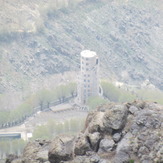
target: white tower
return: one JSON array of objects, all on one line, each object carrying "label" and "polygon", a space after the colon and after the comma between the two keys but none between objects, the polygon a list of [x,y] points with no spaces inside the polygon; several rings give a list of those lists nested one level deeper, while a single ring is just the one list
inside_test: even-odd
[{"label": "white tower", "polygon": [[99,60],[97,54],[94,52],[89,50],[85,50],[81,52],[81,57],[80,62],[81,68],[79,76],[78,87],[78,102],[82,105],[84,105],[87,101],[90,96],[98,96],[99,94],[99,79],[98,74],[99,64]]}]

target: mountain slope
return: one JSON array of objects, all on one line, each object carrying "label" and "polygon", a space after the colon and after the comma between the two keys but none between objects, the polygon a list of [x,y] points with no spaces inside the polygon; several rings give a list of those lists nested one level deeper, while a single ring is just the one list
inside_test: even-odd
[{"label": "mountain slope", "polygon": [[[19,90],[22,86],[28,85],[32,79],[43,78],[47,78],[56,73],[78,70],[79,64],[79,53],[85,49],[90,49],[97,52],[101,61],[101,76],[112,78],[121,81],[129,83],[140,83],[147,79],[153,84],[163,90],[162,64],[163,66],[163,49],[162,45],[163,39],[162,35],[163,31],[162,11],[162,7],[158,1],[135,1],[137,0],[129,1],[118,0],[112,1],[94,1],[88,0],[77,4],[66,7],[59,6],[62,9],[49,8],[50,1],[44,1],[44,5],[37,1],[20,3],[16,4],[10,2],[6,3],[7,6],[1,14],[1,19],[5,24],[0,32],[0,92],[2,93],[9,89]],[[9,9],[11,13],[8,14]]]}]

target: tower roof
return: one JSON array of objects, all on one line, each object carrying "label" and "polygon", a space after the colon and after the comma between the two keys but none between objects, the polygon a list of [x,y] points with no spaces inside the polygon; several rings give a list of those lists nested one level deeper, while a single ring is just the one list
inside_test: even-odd
[{"label": "tower roof", "polygon": [[96,52],[88,50],[85,50],[81,52],[81,56],[85,58],[91,58],[97,56]]}]

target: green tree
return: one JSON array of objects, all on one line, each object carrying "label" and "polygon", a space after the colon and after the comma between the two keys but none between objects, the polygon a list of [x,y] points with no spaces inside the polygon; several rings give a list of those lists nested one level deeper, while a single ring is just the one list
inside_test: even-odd
[{"label": "green tree", "polygon": [[58,98],[60,102],[64,102],[65,101],[65,97],[69,95],[69,91],[67,86],[65,85],[61,85],[56,88],[56,92],[57,98]]},{"label": "green tree", "polygon": [[47,126],[46,125],[42,125],[37,127],[36,128],[33,133],[33,139],[41,138],[44,139],[48,139],[50,137],[50,133]]},{"label": "green tree", "polygon": [[155,89],[150,89],[144,88],[140,90],[136,90],[138,91],[136,92],[139,98],[145,100],[155,102],[159,102],[157,103],[163,104],[163,92],[161,90]]},{"label": "green tree", "polygon": [[77,90],[77,84],[73,82],[72,82],[67,85],[68,89],[69,92],[72,97],[74,97],[75,94]]},{"label": "green tree", "polygon": [[103,91],[103,92],[104,97],[108,98],[110,101],[119,102],[130,102],[136,99],[136,95],[134,95],[130,92],[123,89],[117,87],[113,85],[113,84],[106,81],[105,81],[101,82],[101,83]]},{"label": "green tree", "polygon": [[103,98],[99,96],[92,96],[94,97],[90,97],[87,102],[87,106],[88,105],[90,110],[92,110],[96,108],[101,105],[110,102],[108,100]]}]

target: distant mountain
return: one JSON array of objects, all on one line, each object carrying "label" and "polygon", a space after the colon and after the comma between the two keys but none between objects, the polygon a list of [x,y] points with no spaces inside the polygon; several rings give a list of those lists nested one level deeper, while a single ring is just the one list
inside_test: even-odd
[{"label": "distant mountain", "polygon": [[43,78],[48,78],[53,74],[79,70],[79,55],[82,50],[87,49],[96,51],[100,58],[101,62],[101,77],[113,78],[122,82],[131,83],[141,83],[147,79],[160,89],[163,89],[163,77],[162,73],[163,61],[163,39],[162,35],[163,31],[163,6],[159,0],[113,0],[103,1],[97,0],[95,1],[89,0],[78,2],[74,0],[70,1],[56,1],[53,4],[51,0],[45,0],[44,2],[36,1],[24,1],[16,0],[12,1],[1,1],[0,20],[1,25],[0,28],[0,94],[9,89],[19,90],[29,84],[32,79]]}]

